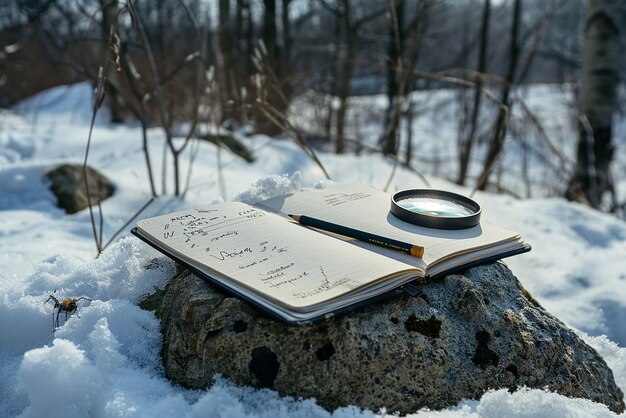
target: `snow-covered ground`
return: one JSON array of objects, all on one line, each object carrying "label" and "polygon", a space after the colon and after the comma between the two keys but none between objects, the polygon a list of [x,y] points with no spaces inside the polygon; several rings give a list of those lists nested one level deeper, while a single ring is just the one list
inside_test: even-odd
[{"label": "snow-covered ground", "polygon": [[[0,416],[169,416],[338,417],[375,416],[385,411],[363,411],[351,406],[327,413],[312,400],[282,398],[272,391],[238,387],[222,379],[207,391],[190,391],[170,384],[164,376],[159,356],[161,338],[157,319],[136,306],[141,297],[166,284],[175,271],[173,263],[126,233],[96,260],[88,211],[66,216],[58,207],[40,174],[61,162],[82,162],[89,124],[92,91],[88,85],[54,89],[25,102],[13,110],[0,112]],[[626,222],[558,198],[520,199],[478,192],[486,219],[519,232],[534,247],[530,253],[507,259],[506,264],[544,307],[574,329],[605,358],[622,390],[626,390]],[[200,144],[186,198],[162,197],[151,204],[142,217],[210,203],[221,199],[253,201],[324,183],[322,172],[293,143],[256,136],[243,139],[257,157],[253,165],[208,143]],[[103,203],[105,241],[150,197],[141,148],[140,127],[107,125],[106,111],[100,114],[93,135],[89,163],[116,183],[116,194]],[[572,399],[540,390],[521,389],[513,393],[503,390],[487,392],[480,400],[468,400],[443,411],[415,411],[416,416],[455,417],[518,417],[615,416],[605,406],[581,399]],[[383,188],[392,169],[392,163],[379,155],[343,156],[321,153],[321,160],[337,183],[360,182]],[[52,304],[44,302],[56,288],[58,296],[86,296],[93,301],[81,301],[79,313],[52,334]],[[443,139],[451,122],[420,120],[424,148],[453,152]],[[415,173],[399,168],[389,190],[425,186]],[[149,132],[155,172],[160,173],[163,134],[157,128]],[[552,87],[550,95],[556,122],[564,116],[568,93],[559,96]],[[469,192],[435,176],[427,177],[433,187]],[[542,104],[530,91],[527,100]]]}]

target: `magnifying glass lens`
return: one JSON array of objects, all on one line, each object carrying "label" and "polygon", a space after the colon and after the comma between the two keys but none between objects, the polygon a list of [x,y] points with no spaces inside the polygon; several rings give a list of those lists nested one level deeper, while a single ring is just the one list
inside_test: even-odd
[{"label": "magnifying glass lens", "polygon": [[410,197],[408,198],[397,201],[397,204],[403,208],[412,212],[420,214],[436,216],[453,217],[457,218],[469,216],[475,214],[469,208],[451,201],[444,200],[425,197]]},{"label": "magnifying glass lens", "polygon": [[460,229],[471,228],[479,224],[481,209],[479,204],[470,198],[451,192],[432,189],[410,189],[397,192],[392,196],[390,212],[397,218],[405,222],[425,227],[439,229]]}]

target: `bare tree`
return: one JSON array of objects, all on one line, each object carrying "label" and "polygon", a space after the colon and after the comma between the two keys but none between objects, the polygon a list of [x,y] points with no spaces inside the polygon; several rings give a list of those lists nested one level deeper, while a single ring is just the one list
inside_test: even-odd
[{"label": "bare tree", "polygon": [[[119,37],[124,37],[117,22],[118,0],[100,0],[100,7],[102,11],[102,18],[101,22],[103,42],[105,51],[105,56],[108,55],[108,51],[111,46],[109,40],[109,34],[112,33]],[[115,123],[119,123],[123,122],[123,111],[121,99],[116,87],[119,83],[119,78],[117,70],[120,68],[119,63],[116,65],[110,65],[105,67],[107,70],[106,78],[109,82],[106,87],[111,115],[111,122]]]},{"label": "bare tree", "polygon": [[[286,55],[285,45],[279,45],[280,39],[276,23],[277,15],[276,0],[263,0],[264,7],[263,18],[263,27],[261,39],[262,40],[261,47],[264,57],[265,70],[273,79],[272,89],[265,92],[269,95],[264,99],[270,106],[282,113],[287,109],[290,92],[286,85],[286,73],[288,73],[289,59]],[[266,118],[262,117],[257,123],[256,130],[271,135],[279,133],[277,126]],[[282,43],[287,42],[287,48],[291,46],[290,35],[290,25],[288,24],[282,28]],[[283,1],[281,11],[283,15],[281,22],[284,26],[284,20],[288,18],[290,1]]]},{"label": "bare tree", "polygon": [[602,206],[603,198],[607,193],[614,196],[613,185],[609,171],[614,151],[612,140],[612,124],[613,114],[616,108],[616,99],[619,76],[620,62],[622,58],[620,44],[620,26],[617,19],[617,12],[624,7],[620,0],[590,0],[585,31],[585,45],[583,54],[582,87],[579,102],[580,119],[576,168],[566,194],[569,199],[586,201],[593,207],[598,208]]},{"label": "bare tree", "polygon": [[403,115],[406,122],[406,133],[407,143],[405,151],[405,159],[404,163],[406,167],[410,167],[413,153],[413,128],[414,102],[410,94],[414,90],[415,74],[415,69],[420,57],[420,52],[422,48],[422,38],[428,26],[429,20],[428,14],[430,8],[432,8],[436,0],[419,0],[416,5],[415,16],[409,26],[410,34],[410,40],[405,75],[404,85],[409,95],[408,104]]},{"label": "bare tree", "polygon": [[404,51],[406,34],[404,27],[404,16],[405,2],[402,0],[397,1],[390,0],[390,7],[394,8],[392,16],[395,16],[390,25],[390,30],[388,47],[387,78],[387,90],[388,106],[385,116],[384,131],[385,133],[382,138],[383,149],[383,153],[388,154],[395,154],[398,146],[398,120],[395,116],[396,101],[399,100],[399,82],[398,77],[402,72],[399,74],[398,67],[402,68],[402,56]]},{"label": "bare tree", "polygon": [[[463,185],[465,182],[473,148],[476,140],[476,134],[478,127],[478,117],[480,113],[483,83],[482,78],[480,75],[475,78],[475,90],[469,132],[465,138],[460,137],[459,150],[459,172],[457,180],[458,184]],[[480,42],[478,64],[478,72],[482,74],[486,72],[487,68],[487,58],[489,25],[491,10],[490,0],[484,0],[484,4],[482,14],[482,22],[480,36]]]},{"label": "bare tree", "polygon": [[345,150],[345,125],[348,108],[348,100],[350,93],[350,85],[356,64],[358,41],[358,34],[361,27],[366,23],[381,16],[388,10],[388,6],[381,7],[356,19],[353,7],[354,5],[353,0],[339,0],[339,5],[335,7],[327,3],[326,0],[320,0],[322,6],[333,13],[343,24],[343,31],[345,47],[339,57],[339,73],[337,79],[337,90],[339,101],[339,107],[336,113],[334,138],[335,142],[335,149],[336,153],[343,153]]},{"label": "bare tree", "polygon": [[283,90],[286,96],[289,98],[291,91],[289,80],[290,60],[292,39],[291,30],[291,22],[289,18],[289,11],[292,0],[282,0],[281,16],[282,36],[282,50],[280,56],[279,73],[280,77],[284,82]]},{"label": "bare tree", "polygon": [[[509,112],[502,107],[499,110],[493,137],[489,145],[482,172],[475,187],[479,190],[485,190],[489,180],[490,173],[498,159],[504,147]],[[513,22],[511,28],[510,59],[506,77],[506,83],[502,88],[501,103],[509,109],[512,102],[510,94],[513,86],[521,50],[519,40],[519,29],[521,22],[521,0],[515,0],[513,8]]]},{"label": "bare tree", "polygon": [[218,45],[219,49],[216,53],[219,57],[220,67],[226,74],[221,74],[221,78],[224,85],[220,92],[222,109],[226,109],[228,101],[232,100],[232,92],[235,87],[233,84],[233,78],[229,76],[233,71],[233,41],[230,28],[230,0],[219,0],[219,17],[218,36],[219,40]]}]

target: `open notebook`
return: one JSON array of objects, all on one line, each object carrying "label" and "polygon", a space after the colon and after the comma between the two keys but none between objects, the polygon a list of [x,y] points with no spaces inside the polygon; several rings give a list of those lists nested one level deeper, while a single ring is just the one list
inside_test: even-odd
[{"label": "open notebook", "polygon": [[[529,250],[517,233],[484,223],[468,230],[445,231],[419,227],[398,220],[389,214],[390,195],[367,187],[357,186],[298,192],[292,195],[269,200],[253,206],[237,202],[219,204],[164,215],[139,221],[133,233],[157,249],[189,267],[198,274],[223,289],[251,303],[271,316],[284,322],[294,324],[308,324],[387,296],[395,290],[413,280],[420,280],[483,261],[499,258]],[[304,214],[371,233],[425,246],[425,254],[421,258],[302,226],[290,220],[286,213]]]}]

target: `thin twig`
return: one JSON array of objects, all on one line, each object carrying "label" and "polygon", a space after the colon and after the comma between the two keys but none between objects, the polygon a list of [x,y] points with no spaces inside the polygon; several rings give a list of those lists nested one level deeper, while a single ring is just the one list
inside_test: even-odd
[{"label": "thin twig", "polygon": [[273,123],[278,127],[284,130],[287,135],[293,139],[318,166],[322,171],[326,178],[330,180],[331,178],[326,169],[317,156],[317,155],[306,139],[297,128],[295,128],[287,118],[277,110],[267,103],[258,101],[259,108],[264,115]]},{"label": "thin twig", "polygon": [[[470,197],[473,197],[475,193],[490,173],[495,166],[498,161],[502,153],[500,151],[491,162],[483,171],[481,175],[478,179],[475,186],[470,194]],[[501,109],[503,120],[503,126],[507,127],[509,116],[509,108],[504,105]],[[507,131],[506,129],[501,129],[498,133],[497,141],[503,141]]]},{"label": "thin twig", "polygon": [[104,90],[104,86],[105,80],[103,67],[100,67],[99,72],[97,86],[95,92],[94,104],[89,129],[88,137],[82,169],[84,182],[87,198],[91,224],[98,255],[102,252],[101,242],[98,237],[100,237],[96,229],[96,224],[93,211],[93,207],[91,199],[91,194],[89,188],[87,165],[93,130],[97,113],[104,100],[105,95]]},{"label": "thin twig", "polygon": [[149,201],[140,208],[122,227],[118,229],[115,233],[108,241],[104,246],[102,249],[103,250],[107,248],[109,244],[111,244],[120,233],[127,228],[128,225],[135,219],[154,201],[154,197],[152,197]]},{"label": "thin twig", "polygon": [[99,242],[102,247],[103,237],[103,229],[104,220],[102,208],[100,199],[97,203],[98,204],[99,220]]},{"label": "thin twig", "polygon": [[[154,180],[148,146],[147,126],[148,112],[146,100],[141,100],[142,108],[142,116],[140,120],[142,133],[142,148],[148,173],[150,189],[153,198],[157,196]],[[146,94],[145,98],[149,97]]]},{"label": "thin twig", "polygon": [[217,133],[215,134],[216,144],[217,145],[216,149],[216,153],[218,176],[218,183],[220,191],[220,194],[223,200],[226,200],[226,189],[222,167],[221,152],[223,144],[220,138],[219,130],[216,128]]},{"label": "thin twig", "polygon": [[575,163],[571,160],[568,160],[558,149],[551,141],[542,124],[534,113],[530,109],[524,101],[520,99],[519,102],[524,112],[534,127],[536,128],[544,142],[550,151],[558,158],[560,165],[560,170],[567,170],[567,166]]},{"label": "thin twig", "polygon": [[200,148],[200,143],[198,139],[196,139],[191,146],[190,153],[190,157],[188,165],[188,170],[184,189],[182,195],[182,197],[184,200],[189,189],[192,172],[193,165],[196,158],[199,152]]}]

